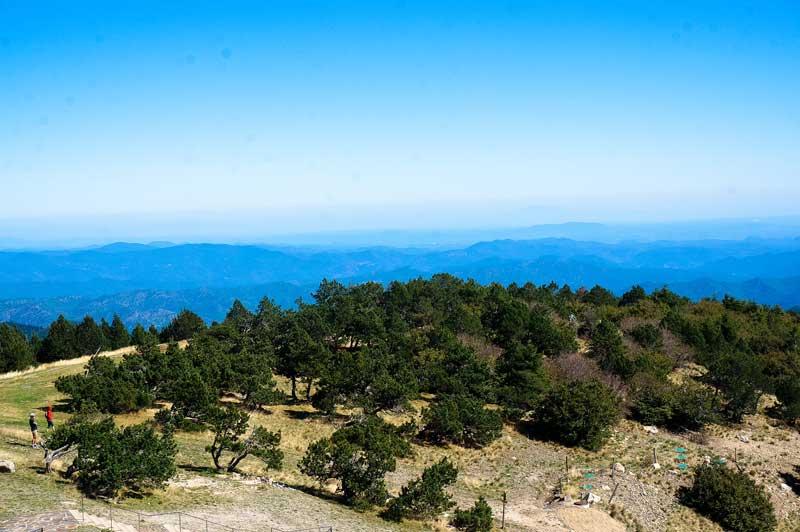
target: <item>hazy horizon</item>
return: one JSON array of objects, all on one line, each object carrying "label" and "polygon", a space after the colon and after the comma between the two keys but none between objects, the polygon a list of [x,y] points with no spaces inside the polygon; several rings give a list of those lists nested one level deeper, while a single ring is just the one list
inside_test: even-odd
[{"label": "hazy horizon", "polygon": [[208,224],[207,234],[265,234],[397,228],[401,229],[521,226],[572,221],[635,222],[797,215],[800,192],[800,91],[798,7],[796,3],[705,2],[503,3],[409,2],[340,3],[277,1],[211,6],[190,4],[0,3],[0,176],[3,182],[3,228],[37,227],[45,240],[69,227],[94,226],[96,239],[117,230],[119,239],[156,219],[163,234],[185,232],[182,224]]},{"label": "hazy horizon", "polygon": [[115,243],[162,244],[216,244],[333,247],[455,247],[499,239],[528,240],[554,238],[612,243],[626,241],[650,242],[659,240],[684,241],[800,238],[800,216],[696,219],[638,222],[624,222],[581,220],[547,223],[445,226],[382,227],[378,226],[321,230],[299,230],[296,226],[281,225],[284,229],[270,230],[269,226],[254,223],[246,226],[240,218],[239,224],[221,224],[224,214],[206,218],[172,218],[170,224],[157,217],[109,217],[105,219],[96,217],[56,219],[0,220],[0,250],[15,250],[72,249],[102,246]]}]

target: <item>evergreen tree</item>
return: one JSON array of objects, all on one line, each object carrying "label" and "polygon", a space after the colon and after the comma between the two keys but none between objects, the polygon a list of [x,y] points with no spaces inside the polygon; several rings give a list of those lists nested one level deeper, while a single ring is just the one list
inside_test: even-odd
[{"label": "evergreen tree", "polygon": [[681,493],[682,503],[695,509],[720,525],[726,530],[734,532],[770,532],[776,529],[777,523],[772,502],[767,494],[745,472],[739,472],[722,465],[701,465],[695,472],[693,484]]},{"label": "evergreen tree", "polygon": [[37,355],[38,362],[50,362],[54,361],[74,358],[81,355],[77,347],[75,333],[75,326],[61,314],[50,326],[47,334]]},{"label": "evergreen tree", "polygon": [[542,365],[542,356],[531,346],[526,346],[519,343],[515,343],[506,350],[498,361],[495,372],[498,380],[497,401],[505,407],[511,418],[517,419],[524,413],[533,409],[547,388],[547,378]]},{"label": "evergreen tree", "polygon": [[[205,449],[211,454],[216,469],[225,469],[229,472],[234,472],[239,463],[248,456],[258,457],[266,465],[267,469],[278,469],[282,466],[283,453],[279,448],[281,437],[280,433],[273,433],[261,427],[255,427],[247,438],[241,439],[247,429],[249,418],[247,413],[233,406],[226,406],[213,409],[208,416],[209,426],[214,435],[213,443]],[[225,453],[230,455],[227,465],[223,465],[222,458]]]},{"label": "evergreen tree", "polygon": [[0,326],[0,373],[23,370],[36,364],[36,362],[33,350],[22,332],[10,325],[3,323]]},{"label": "evergreen tree", "polygon": [[174,458],[178,450],[170,432],[158,436],[149,424],[133,425],[118,430],[112,418],[97,422],[87,421],[78,416],[74,420],[59,426],[47,443],[51,457],[57,449],[62,455],[65,450],[77,449],[77,455],[71,469],[78,472],[77,481],[78,488],[86,494],[95,497],[100,496],[112,498],[117,496],[124,490],[135,493],[162,486],[176,471]]},{"label": "evergreen tree", "polygon": [[235,299],[223,322],[224,323],[232,326],[238,331],[242,333],[247,333],[253,325],[255,315],[251,312],[242,304],[240,300]]},{"label": "evergreen tree", "polygon": [[633,285],[631,289],[624,293],[620,300],[620,306],[626,307],[627,306],[631,306],[647,298],[645,290],[639,285]]},{"label": "evergreen tree", "polygon": [[387,508],[381,515],[387,519],[398,522],[404,519],[416,519],[421,520],[433,518],[455,506],[452,497],[444,490],[456,481],[458,470],[446,457],[437,463],[425,469],[420,477],[403,487],[399,496],[391,500]]},{"label": "evergreen tree", "polygon": [[624,378],[630,377],[635,370],[634,363],[629,357],[618,328],[609,320],[602,320],[597,326],[591,336],[589,354],[597,361],[601,368],[616,374]]},{"label": "evergreen tree", "polygon": [[490,532],[493,528],[493,514],[491,508],[482,495],[469,510],[456,509],[451,524],[454,528],[466,532]]},{"label": "evergreen tree", "polygon": [[100,350],[106,349],[109,345],[105,337],[101,328],[91,316],[86,315],[82,321],[75,327],[75,339],[76,347],[81,355],[95,354]]},{"label": "evergreen tree", "polygon": [[466,447],[480,448],[487,445],[499,437],[502,429],[502,419],[498,412],[485,409],[482,401],[466,396],[452,396],[441,399],[423,411],[423,428],[420,435],[423,439],[438,444],[449,442]]},{"label": "evergreen tree", "polygon": [[130,336],[128,331],[118,314],[114,314],[110,328],[109,336],[107,338],[109,345],[112,350],[121,348],[130,345]]},{"label": "evergreen tree", "polygon": [[138,346],[142,346],[148,343],[153,338],[157,343],[158,339],[158,336],[153,337],[138,321],[131,333],[130,337],[130,341],[131,345]]},{"label": "evergreen tree", "polygon": [[184,308],[160,333],[160,338],[162,342],[177,341],[190,339],[196,334],[207,329],[205,322],[196,314]]},{"label": "evergreen tree", "polygon": [[532,435],[555,441],[568,446],[578,446],[595,451],[600,449],[610,435],[612,426],[617,422],[621,415],[620,398],[604,385],[596,381],[565,383],[554,388],[545,396],[536,412],[532,427]]}]

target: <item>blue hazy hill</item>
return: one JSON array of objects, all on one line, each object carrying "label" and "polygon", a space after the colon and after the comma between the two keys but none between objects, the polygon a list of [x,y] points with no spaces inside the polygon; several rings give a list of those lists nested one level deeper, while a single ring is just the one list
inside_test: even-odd
[{"label": "blue hazy hill", "polygon": [[559,283],[577,287],[599,284],[619,293],[638,283],[650,289],[666,286],[695,299],[727,294],[790,308],[800,305],[800,238],[788,237],[768,239],[598,242],[559,238],[524,240],[503,239],[444,249],[436,248],[357,247],[338,249],[304,246],[275,246],[208,244],[140,244],[118,243],[91,249],[47,251],[0,251],[0,320],[45,326],[61,312],[76,320],[86,313],[99,317],[119,313],[126,323],[162,324],[183,307],[191,308],[209,320],[220,319],[235,297],[253,308],[264,295],[289,306],[298,298],[308,299],[321,278],[336,279],[346,283],[373,280],[385,283],[444,272],[485,283]]}]

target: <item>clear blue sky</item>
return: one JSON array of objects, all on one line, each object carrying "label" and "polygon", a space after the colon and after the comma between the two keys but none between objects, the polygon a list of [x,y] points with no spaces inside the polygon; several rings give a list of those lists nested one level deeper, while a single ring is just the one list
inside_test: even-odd
[{"label": "clear blue sky", "polygon": [[800,214],[800,2],[668,1],[664,2],[411,1],[105,2],[37,2],[0,0],[0,175],[3,219],[104,219],[167,218],[208,218],[232,228],[259,219],[264,232],[393,227],[505,225],[582,220],[637,221]]}]

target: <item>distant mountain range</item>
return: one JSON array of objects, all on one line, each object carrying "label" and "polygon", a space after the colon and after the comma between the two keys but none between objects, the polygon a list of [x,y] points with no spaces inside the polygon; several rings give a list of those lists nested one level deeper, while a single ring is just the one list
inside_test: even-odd
[{"label": "distant mountain range", "polygon": [[334,250],[304,246],[290,247],[208,244],[171,245],[163,242],[150,245],[119,243],[93,249],[50,251],[0,251],[0,320],[43,326],[49,324],[60,312],[75,320],[88,313],[98,318],[118,313],[126,323],[163,324],[184,307],[192,309],[208,320],[221,319],[235,297],[253,308],[264,295],[287,307],[298,298],[308,299],[322,278],[337,279],[346,283],[373,280],[385,283],[444,272],[485,283],[565,283],[575,288],[599,284],[620,293],[637,283],[651,290],[665,285],[694,299],[729,294],[767,304],[778,304],[788,308],[800,305],[800,238],[631,242],[608,243],[557,238],[527,240],[495,240],[452,249],[374,247]]}]

